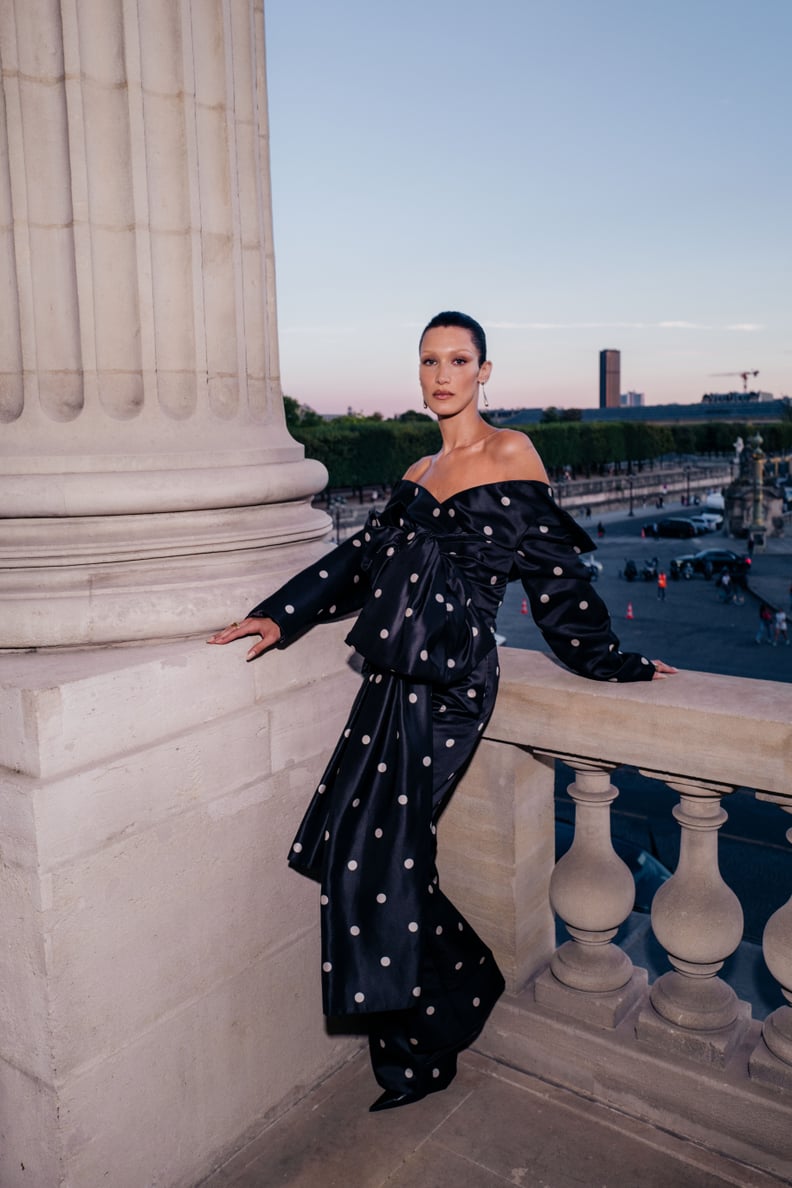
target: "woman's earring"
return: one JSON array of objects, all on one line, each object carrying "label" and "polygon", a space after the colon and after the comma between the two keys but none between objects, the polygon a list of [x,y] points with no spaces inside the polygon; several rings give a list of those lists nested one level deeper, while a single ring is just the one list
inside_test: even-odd
[{"label": "woman's earring", "polygon": [[483,400],[484,407],[486,408],[490,407],[488,401],[484,384],[480,384]]},{"label": "woman's earring", "polygon": [[428,406],[426,401],[424,399],[423,401],[423,407],[426,409]]}]

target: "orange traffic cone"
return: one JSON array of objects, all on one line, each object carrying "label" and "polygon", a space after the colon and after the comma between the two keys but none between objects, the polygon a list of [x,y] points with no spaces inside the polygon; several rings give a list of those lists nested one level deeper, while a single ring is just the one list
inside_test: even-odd
[{"label": "orange traffic cone", "polygon": [[634,616],[633,607],[631,602],[628,602],[627,606],[626,617],[627,620],[633,620]]},{"label": "orange traffic cone", "polygon": [[521,604],[521,614],[526,615],[528,614],[528,609],[527,600],[524,596]]}]

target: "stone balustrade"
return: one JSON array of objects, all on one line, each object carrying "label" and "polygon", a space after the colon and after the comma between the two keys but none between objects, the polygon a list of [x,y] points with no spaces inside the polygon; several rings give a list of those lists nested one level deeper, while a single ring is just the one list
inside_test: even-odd
[{"label": "stone balustrade", "polygon": [[[499,700],[482,746],[440,828],[444,886],[495,948],[511,991],[498,1007],[479,1045],[490,1055],[618,1105],[622,1109],[721,1150],[773,1174],[792,1175],[792,1137],[787,1123],[792,1102],[792,1005],[782,1005],[761,1023],[720,972],[741,942],[744,918],[739,900],[720,875],[717,834],[727,818],[729,794],[743,786],[792,813],[792,686],[689,672],[650,685],[628,686],[582,681],[539,653],[504,649]],[[631,873],[611,844],[610,810],[617,797],[621,764],[665,782],[680,798],[672,813],[681,832],[678,867],[654,896],[650,923],[670,968],[652,983],[614,939],[632,911],[634,891]],[[787,1004],[792,1004],[792,898],[779,904],[764,930],[763,957]],[[576,810],[574,842],[554,866],[553,795],[555,760],[563,760],[576,774],[568,791]],[[570,939],[556,948],[553,912],[564,922]]]}]

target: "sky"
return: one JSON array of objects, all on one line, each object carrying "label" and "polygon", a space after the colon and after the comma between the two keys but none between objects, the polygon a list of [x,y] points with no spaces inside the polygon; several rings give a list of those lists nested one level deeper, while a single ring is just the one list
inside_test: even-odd
[{"label": "sky", "polygon": [[748,386],[792,396],[792,150],[792,0],[288,0],[265,0],[272,177],[281,371],[284,392],[318,411],[393,414],[422,407],[416,372],[419,330],[441,309],[461,309],[483,322],[494,367],[487,393],[491,407],[595,407],[598,403],[598,355],[603,347],[621,350],[622,391],[641,391],[647,404],[697,402],[705,392],[742,390],[741,371],[759,370]]}]

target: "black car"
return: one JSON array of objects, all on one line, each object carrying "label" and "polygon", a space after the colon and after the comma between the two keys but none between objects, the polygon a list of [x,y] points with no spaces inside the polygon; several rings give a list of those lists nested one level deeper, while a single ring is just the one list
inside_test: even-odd
[{"label": "black car", "polygon": [[722,572],[725,568],[733,576],[743,576],[747,574],[751,563],[751,558],[728,549],[714,548],[679,556],[671,560],[669,569],[672,577],[690,579],[696,574],[702,574],[708,581],[714,574]]},{"label": "black car", "polygon": [[659,537],[690,538],[697,535],[696,527],[689,519],[671,517],[644,525],[643,534],[648,537]]}]

